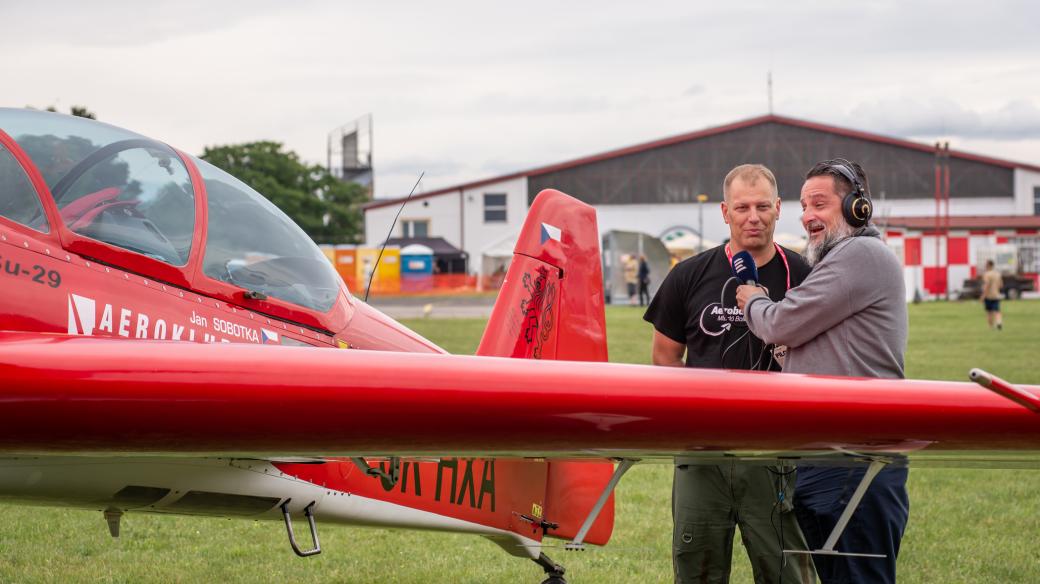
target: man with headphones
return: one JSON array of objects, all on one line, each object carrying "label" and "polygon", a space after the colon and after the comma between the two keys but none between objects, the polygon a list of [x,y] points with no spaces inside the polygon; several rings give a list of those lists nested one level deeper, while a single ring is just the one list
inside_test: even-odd
[{"label": "man with headphones", "polygon": [[[802,223],[810,238],[805,257],[814,268],[801,285],[789,291],[783,301],[775,302],[754,286],[740,286],[736,297],[751,331],[767,342],[789,346],[783,372],[877,378],[903,378],[908,325],[902,265],[880,238],[880,232],[870,223],[872,208],[866,174],[859,165],[842,158],[817,163],[807,174],[801,193]],[[906,489],[907,467],[890,465],[874,478],[834,549],[851,554],[885,554],[883,559],[842,555],[814,555],[814,562],[822,583],[895,583],[898,548],[909,514],[909,501]],[[821,549],[865,473],[865,467],[799,467],[795,495],[795,512],[811,549]]]}]

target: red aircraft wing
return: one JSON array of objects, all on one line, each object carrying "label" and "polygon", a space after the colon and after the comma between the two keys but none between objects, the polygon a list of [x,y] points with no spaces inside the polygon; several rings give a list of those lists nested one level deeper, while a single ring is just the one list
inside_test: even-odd
[{"label": "red aircraft wing", "polygon": [[[0,340],[0,450],[12,454],[69,453],[119,453],[214,454],[256,457],[467,454],[572,457],[637,457],[720,452],[969,452],[977,459],[986,451],[1040,451],[1040,417],[1016,402],[969,383],[861,379],[711,370],[697,371],[631,365],[520,360],[502,358],[323,350],[275,346],[225,345],[216,350],[201,344],[122,340],[28,333],[4,333]],[[1021,389],[1035,396],[1040,388],[1026,387]]]}]

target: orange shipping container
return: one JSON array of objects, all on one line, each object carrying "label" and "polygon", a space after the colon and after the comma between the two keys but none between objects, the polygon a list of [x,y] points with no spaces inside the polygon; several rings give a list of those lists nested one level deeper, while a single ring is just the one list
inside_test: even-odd
[{"label": "orange shipping container", "polygon": [[358,272],[357,261],[357,246],[344,244],[335,246],[335,259],[334,264],[337,271],[343,279],[351,293],[358,293],[357,284],[358,281],[357,276]]}]

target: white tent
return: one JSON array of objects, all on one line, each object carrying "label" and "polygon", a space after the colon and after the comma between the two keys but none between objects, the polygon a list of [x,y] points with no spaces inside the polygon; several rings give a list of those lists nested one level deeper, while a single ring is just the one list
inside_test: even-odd
[{"label": "white tent", "polygon": [[634,300],[629,298],[623,272],[622,257],[628,255],[636,256],[645,255],[649,269],[649,293],[652,298],[670,268],[670,254],[659,238],[642,232],[613,230],[602,235],[603,272],[604,280],[604,293],[608,303],[628,303]]},{"label": "white tent", "polygon": [[403,256],[410,255],[433,255],[433,251],[430,247],[420,244],[410,244],[401,249],[399,253]]},{"label": "white tent", "polygon": [[704,250],[719,246],[718,242],[708,239],[704,239],[702,243],[697,235],[688,232],[676,237],[672,238],[664,242],[665,247],[671,252],[683,256],[691,255],[697,251],[698,245],[702,245]]},{"label": "white tent", "polygon": [[807,244],[807,240],[805,235],[798,235],[784,232],[786,233],[774,233],[774,241],[780,245],[799,253],[803,252]]},{"label": "white tent", "polygon": [[482,289],[485,277],[499,273],[503,275],[507,272],[513,255],[519,232],[515,232],[499,240],[494,242],[482,249],[477,275],[478,289]]}]

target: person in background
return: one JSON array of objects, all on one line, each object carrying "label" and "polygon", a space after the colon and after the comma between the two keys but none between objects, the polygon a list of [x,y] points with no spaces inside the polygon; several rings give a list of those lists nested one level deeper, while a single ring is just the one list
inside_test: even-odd
[{"label": "person in background", "polygon": [[993,260],[987,260],[985,270],[982,277],[982,289],[981,298],[984,305],[987,316],[987,321],[991,329],[1002,330],[1002,316],[1000,308],[1001,290],[1003,287],[1003,282],[1001,274],[996,270]]},{"label": "person in background", "polygon": [[639,305],[643,306],[649,303],[650,299],[649,291],[650,279],[650,272],[648,263],[645,255],[640,255],[638,266],[638,285]]},{"label": "person in background", "polygon": [[636,297],[637,291],[639,266],[638,262],[633,255],[625,254],[622,258],[623,275],[626,286],[629,302],[632,306],[636,304]]}]

